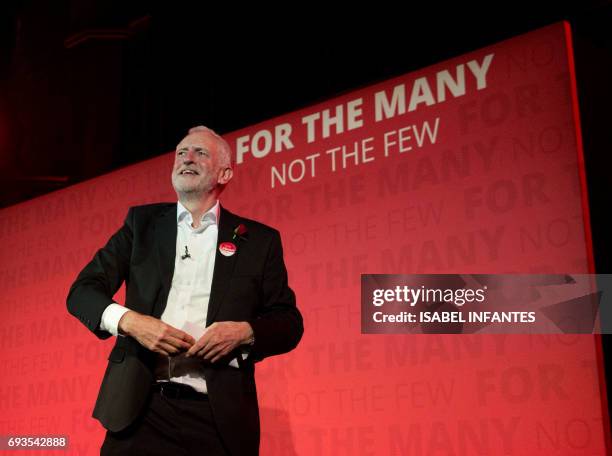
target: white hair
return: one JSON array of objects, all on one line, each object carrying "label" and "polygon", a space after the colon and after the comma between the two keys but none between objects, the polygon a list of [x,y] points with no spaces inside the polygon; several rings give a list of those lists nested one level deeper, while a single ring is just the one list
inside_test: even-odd
[{"label": "white hair", "polygon": [[219,153],[221,164],[226,167],[232,167],[232,151],[230,145],[219,135],[211,129],[201,125],[190,128],[188,131],[188,135],[192,134],[201,133],[209,134],[215,138],[219,144]]}]

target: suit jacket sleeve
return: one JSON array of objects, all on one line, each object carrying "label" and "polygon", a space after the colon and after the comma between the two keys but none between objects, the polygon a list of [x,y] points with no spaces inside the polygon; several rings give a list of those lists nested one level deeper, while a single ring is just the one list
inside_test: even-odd
[{"label": "suit jacket sleeve", "polygon": [[288,285],[287,271],[284,263],[282,245],[278,231],[274,230],[267,254],[262,285],[262,304],[255,318],[249,321],[254,333],[255,341],[250,357],[256,362],[266,357],[287,352],[296,347],[303,334],[303,319],[296,305],[295,294]]},{"label": "suit jacket sleeve", "polygon": [[129,266],[132,248],[134,208],[130,208],[123,225],[109,240],[105,246],[97,251],[92,260],[84,267],[71,287],[68,294],[67,301],[68,311],[76,317],[101,339],[109,338],[111,334],[99,329],[102,314],[108,305],[112,302],[112,298],[129,274]]}]

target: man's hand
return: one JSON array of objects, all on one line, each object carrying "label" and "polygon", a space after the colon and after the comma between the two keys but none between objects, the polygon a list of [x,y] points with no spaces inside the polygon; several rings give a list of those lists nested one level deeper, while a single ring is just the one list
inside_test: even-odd
[{"label": "man's hand", "polygon": [[202,336],[189,350],[186,355],[188,357],[192,356],[201,358],[215,362],[242,344],[247,344],[251,339],[253,335],[253,331],[248,322],[240,322],[226,321],[224,322],[216,322],[207,328],[205,332]]},{"label": "man's hand", "polygon": [[140,314],[134,311],[127,311],[121,318],[118,325],[120,333],[128,335],[136,339],[144,347],[154,352],[167,356],[171,356],[187,350],[195,344],[195,339],[190,335],[165,323],[160,320],[150,316]]}]

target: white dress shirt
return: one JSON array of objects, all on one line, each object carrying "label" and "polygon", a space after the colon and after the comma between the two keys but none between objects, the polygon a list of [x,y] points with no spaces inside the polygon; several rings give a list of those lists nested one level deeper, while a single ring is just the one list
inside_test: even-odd
[{"label": "white dress shirt", "polygon": [[[191,334],[197,340],[206,326],[206,322],[216,254],[218,234],[219,201],[202,216],[200,225],[197,229],[192,226],[192,215],[179,201],[177,205],[177,231],[175,267],[166,307],[160,319],[168,324]],[[206,382],[202,370],[202,362],[196,358],[185,358],[184,354],[170,358],[168,377],[171,381],[186,384],[203,393],[207,392]],[[100,328],[118,336],[118,324],[120,319],[129,309],[112,302],[104,311],[101,320]],[[239,367],[234,359],[232,365]]]}]

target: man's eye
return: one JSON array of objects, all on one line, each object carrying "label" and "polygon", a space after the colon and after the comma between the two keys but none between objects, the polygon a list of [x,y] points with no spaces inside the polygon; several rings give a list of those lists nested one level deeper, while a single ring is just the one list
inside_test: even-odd
[{"label": "man's eye", "polygon": [[178,151],[177,154],[179,156],[184,155],[185,152],[183,151]]}]

